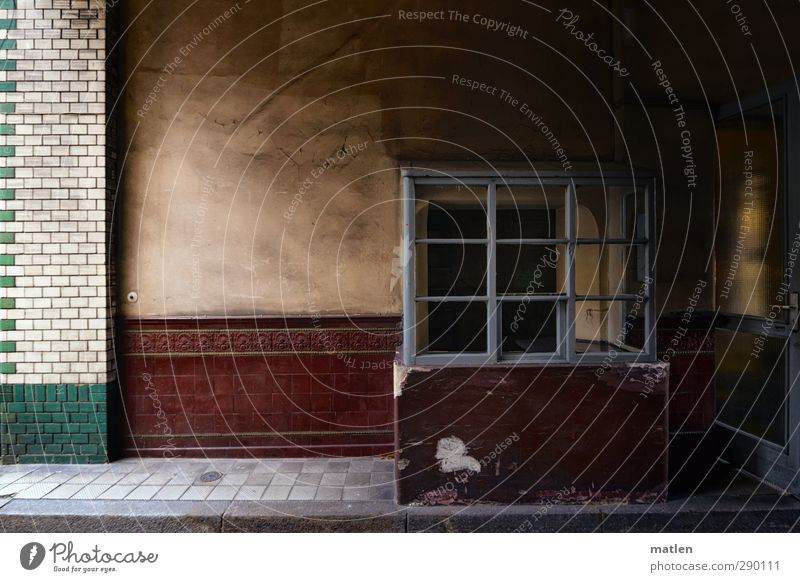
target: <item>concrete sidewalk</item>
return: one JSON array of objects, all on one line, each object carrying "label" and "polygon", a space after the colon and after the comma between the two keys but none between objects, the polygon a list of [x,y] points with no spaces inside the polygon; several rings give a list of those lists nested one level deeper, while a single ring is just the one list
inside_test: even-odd
[{"label": "concrete sidewalk", "polygon": [[652,505],[569,505],[402,507],[395,504],[390,460],[362,458],[358,459],[238,460],[124,460],[107,465],[77,466],[32,465],[0,467],[0,532],[470,532],[722,532],[777,532],[800,531],[800,501],[764,488],[750,490],[728,489]]},{"label": "concrete sidewalk", "polygon": [[349,501],[390,500],[394,498],[392,461],[375,458],[350,459],[222,460],[184,459],[127,459],[104,465],[21,465],[0,467],[0,508],[10,500],[27,500],[228,501],[238,500],[257,501]]}]

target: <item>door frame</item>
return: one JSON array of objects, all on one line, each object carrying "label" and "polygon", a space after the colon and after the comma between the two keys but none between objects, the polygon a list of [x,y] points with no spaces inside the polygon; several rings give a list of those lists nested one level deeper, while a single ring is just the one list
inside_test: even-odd
[{"label": "door frame", "polygon": [[[721,458],[767,482],[795,493],[800,493],[800,384],[800,334],[792,330],[792,319],[799,316],[795,313],[790,316],[783,333],[770,336],[784,338],[786,392],[784,408],[786,417],[786,446],[780,446],[716,420],[713,429],[721,446]],[[800,231],[800,197],[797,193],[800,186],[800,164],[792,164],[800,155],[800,79],[791,79],[786,82],[720,107],[715,122],[732,120],[750,110],[772,103],[780,103],[783,109],[784,129],[784,148],[782,154],[782,176],[784,191],[784,233],[782,266],[786,261],[793,237]],[[762,318],[740,315],[717,318],[716,327],[734,332],[761,332]],[[793,272],[787,297],[793,292],[800,292],[800,259]]]}]

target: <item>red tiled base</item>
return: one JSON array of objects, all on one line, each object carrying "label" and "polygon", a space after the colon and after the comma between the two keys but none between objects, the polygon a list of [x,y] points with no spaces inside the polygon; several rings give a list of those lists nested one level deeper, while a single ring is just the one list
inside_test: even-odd
[{"label": "red tiled base", "polygon": [[[431,505],[484,502],[505,503],[558,503],[615,501],[650,502],[665,500],[667,485],[668,444],[666,402],[668,381],[662,365],[612,365],[600,379],[595,375],[596,367],[580,366],[453,368],[410,368],[403,382],[403,390],[397,401],[397,457],[399,502]],[[442,460],[453,459],[457,469],[448,468]],[[646,394],[641,388],[652,380],[652,390]],[[462,442],[453,454],[452,437]],[[467,468],[466,456],[477,470]]]},{"label": "red tiled base", "polygon": [[[659,361],[667,361],[670,365],[670,374],[669,423],[671,433],[707,431],[713,424],[715,415],[714,392],[714,372],[715,368],[713,319],[699,317],[693,321],[690,328],[686,329],[680,320],[664,317],[659,321],[658,342]],[[676,352],[666,355],[666,350],[671,344]],[[677,345],[671,343],[677,338]]]},{"label": "red tiled base", "polygon": [[[278,457],[328,455],[335,456],[380,455],[393,451],[392,366],[397,339],[397,319],[336,319],[315,320],[258,319],[246,321],[236,320],[144,321],[128,322],[123,392],[128,431],[123,437],[125,455],[159,456]],[[272,351],[252,352],[253,345],[269,345]],[[329,353],[320,353],[319,347],[328,348]]]},{"label": "red tiled base", "polygon": [[[125,415],[123,441],[126,454],[162,455],[169,437],[175,453],[187,456],[257,456],[336,455],[383,454],[392,450],[392,363],[399,340],[399,318],[259,318],[230,320],[218,319],[128,320],[123,340],[126,353],[122,368]],[[712,323],[698,319],[682,337],[670,359],[669,423],[671,432],[702,432],[712,426],[714,415],[713,382],[714,363]],[[679,322],[663,317],[659,324],[659,360],[681,326]]]}]

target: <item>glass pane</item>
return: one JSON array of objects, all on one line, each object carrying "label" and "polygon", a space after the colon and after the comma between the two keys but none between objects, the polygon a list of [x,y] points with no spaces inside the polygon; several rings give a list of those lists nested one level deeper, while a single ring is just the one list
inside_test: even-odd
[{"label": "glass pane", "polygon": [[496,205],[497,237],[500,239],[565,238],[565,190],[564,186],[554,187],[532,186],[514,186],[504,187],[498,186],[496,193]]},{"label": "glass pane", "polygon": [[603,353],[612,350],[628,353],[636,353],[644,350],[645,330],[645,317],[646,301],[590,301],[576,301],[576,353]]},{"label": "glass pane", "polygon": [[560,340],[558,330],[558,311],[565,309],[565,304],[561,302],[505,301],[500,304],[501,335],[500,340],[502,353],[508,355],[519,355],[527,353],[553,353],[558,351]]},{"label": "glass pane", "polygon": [[467,303],[455,302],[419,302],[417,306],[417,352],[438,353],[487,352],[487,304],[483,302],[471,302]]},{"label": "glass pane", "polygon": [[578,244],[576,248],[576,294],[581,295],[606,295],[615,296],[621,294],[645,294],[649,293],[648,276],[646,268],[646,247],[642,245],[612,244]]},{"label": "glass pane", "polygon": [[497,244],[497,295],[510,294],[522,294],[527,295],[546,294],[550,295],[567,293],[566,282],[567,253],[565,245],[531,245]]},{"label": "glass pane", "polygon": [[576,189],[577,206],[576,211],[576,233],[578,238],[593,239],[619,239],[630,240],[634,238],[645,238],[646,232],[644,187],[593,187],[581,186]]},{"label": "glass pane", "polygon": [[785,210],[782,159],[784,151],[783,136],[783,120],[780,103],[774,103],[772,112],[768,106],[746,112],[744,116],[745,128],[740,117],[718,128],[717,133],[721,164],[720,175],[719,227],[716,242],[716,258],[717,302],[722,312],[763,317],[768,316],[771,304],[786,302],[781,293]]},{"label": "glass pane", "polygon": [[486,280],[487,246],[483,244],[417,244],[416,261],[416,284],[418,297],[429,296],[473,296],[486,294]]},{"label": "glass pane", "polygon": [[486,188],[482,186],[469,187],[460,185],[430,186],[416,185],[415,189],[416,195],[416,239],[451,238],[455,239],[470,238],[482,239],[487,237]]},{"label": "glass pane", "polygon": [[746,333],[718,329],[715,341],[716,363],[716,395],[718,420],[741,430],[779,445],[785,445],[785,427],[784,404],[786,380],[785,375],[785,339],[764,337]]}]

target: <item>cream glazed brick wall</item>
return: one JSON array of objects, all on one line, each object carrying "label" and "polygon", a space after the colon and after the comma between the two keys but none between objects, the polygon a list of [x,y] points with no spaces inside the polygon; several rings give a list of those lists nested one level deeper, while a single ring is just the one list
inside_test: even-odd
[{"label": "cream glazed brick wall", "polygon": [[16,62],[16,70],[0,70],[1,82],[16,82],[16,89],[0,96],[0,100],[14,106],[3,109],[1,125],[13,126],[13,133],[0,136],[2,146],[11,146],[13,154],[0,160],[14,175],[3,174],[1,190],[13,191],[13,199],[0,201],[2,211],[13,211],[13,221],[1,223],[4,232],[13,233],[13,241],[4,240],[0,254],[13,256],[12,263],[0,266],[0,275],[9,284],[0,288],[0,297],[6,299],[0,317],[6,323],[0,333],[0,342],[13,348],[0,353],[0,363],[4,363],[0,384],[105,384],[114,380],[107,256],[112,206],[106,180],[106,3],[98,0],[17,0],[15,9],[0,9],[0,19],[16,20],[16,28],[5,31],[8,42],[0,51],[0,60]]}]

